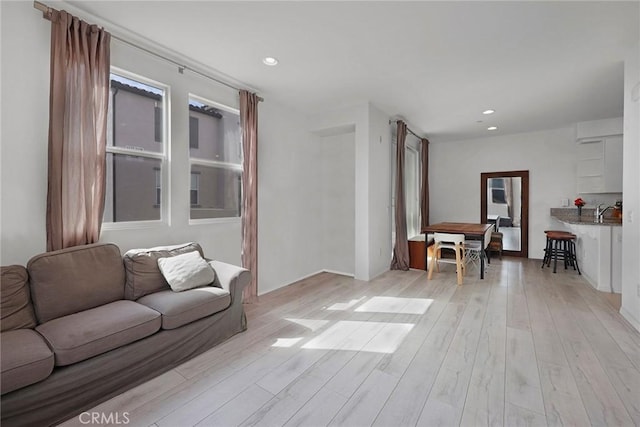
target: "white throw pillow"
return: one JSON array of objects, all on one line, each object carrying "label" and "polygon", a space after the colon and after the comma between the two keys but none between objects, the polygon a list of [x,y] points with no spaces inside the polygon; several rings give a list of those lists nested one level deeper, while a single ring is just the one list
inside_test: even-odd
[{"label": "white throw pillow", "polygon": [[198,251],[196,251],[170,257],[158,258],[158,267],[169,284],[172,290],[178,292],[210,284],[215,281],[215,272],[211,267],[201,256]]}]

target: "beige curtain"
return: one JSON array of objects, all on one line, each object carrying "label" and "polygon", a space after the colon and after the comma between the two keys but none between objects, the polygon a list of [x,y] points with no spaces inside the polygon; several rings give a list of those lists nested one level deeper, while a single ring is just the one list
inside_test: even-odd
[{"label": "beige curtain", "polygon": [[63,11],[52,11],[51,16],[50,113],[49,122],[48,189],[47,202],[47,251],[56,250],[72,246],[98,242],[104,206],[105,180],[105,155],[110,63],[110,34],[94,25],[90,25]]},{"label": "beige curtain", "polygon": [[257,197],[258,183],[258,167],[257,163],[258,149],[257,145],[258,117],[258,96],[241,89],[240,94],[240,117],[242,130],[243,152],[243,169],[242,182],[243,188],[242,221],[242,266],[250,270],[252,274],[252,279],[249,285],[244,289],[244,302],[252,302],[257,298],[258,256],[258,201]]},{"label": "beige curtain", "polygon": [[397,120],[397,138],[396,161],[396,182],[395,197],[396,201],[395,212],[395,243],[393,253],[393,257],[390,268],[393,270],[409,270],[409,252],[407,234],[406,212],[404,187],[405,153],[405,143],[407,132],[407,126],[402,120]]},{"label": "beige curtain", "polygon": [[505,198],[507,205],[508,216],[513,222],[513,195],[512,182],[512,178],[504,178],[503,181],[504,182]]},{"label": "beige curtain", "polygon": [[429,188],[428,169],[429,158],[428,149],[429,143],[428,139],[423,138],[421,141],[421,160],[422,164],[421,179],[421,197],[420,201],[421,217],[421,231],[429,225]]}]

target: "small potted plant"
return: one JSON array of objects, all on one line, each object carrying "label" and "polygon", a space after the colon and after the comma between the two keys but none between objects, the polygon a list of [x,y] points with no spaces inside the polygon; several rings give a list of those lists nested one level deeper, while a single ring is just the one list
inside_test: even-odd
[{"label": "small potted plant", "polygon": [[582,211],[582,207],[585,205],[585,201],[582,198],[578,197],[578,198],[574,200],[574,205],[577,207],[578,211],[578,216],[581,216]]}]

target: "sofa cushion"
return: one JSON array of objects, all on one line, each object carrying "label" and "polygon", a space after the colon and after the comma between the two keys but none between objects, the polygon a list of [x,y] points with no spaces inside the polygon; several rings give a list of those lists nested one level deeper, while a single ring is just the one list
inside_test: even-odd
[{"label": "sofa cushion", "polygon": [[28,284],[28,275],[27,271],[23,266],[17,265],[13,265],[0,268],[0,312],[1,318],[0,325],[1,331],[5,331],[26,328],[35,328],[36,322],[30,298],[30,292]]},{"label": "sofa cushion", "polygon": [[29,272],[31,293],[36,316],[40,324],[56,318],[68,315],[123,299],[124,295],[124,268],[119,248],[113,244],[94,244],[73,247],[34,256],[28,263],[27,268]]},{"label": "sofa cushion", "polygon": [[55,353],[55,365],[60,366],[71,364],[111,350],[153,334],[160,329],[161,321],[159,313],[143,305],[128,300],[120,300],[98,307],[52,320],[39,326],[35,329],[43,335]]},{"label": "sofa cushion", "polygon": [[170,289],[169,285],[163,276],[156,261],[160,258],[169,257],[190,252],[197,251],[203,256],[203,251],[199,244],[195,243],[187,243],[178,245],[157,247],[146,249],[135,249],[128,251],[124,254],[124,263],[126,274],[125,299],[136,300],[145,295],[156,292]]},{"label": "sofa cushion", "polygon": [[229,292],[221,288],[209,286],[179,292],[175,292],[170,290],[153,293],[140,298],[137,302],[162,313],[162,329],[174,329],[186,324],[205,317],[225,309],[231,304],[231,297]]},{"label": "sofa cushion", "polygon": [[201,256],[199,252],[195,251],[183,254],[165,258],[159,258],[157,262],[163,276],[170,286],[173,291],[178,292],[203,286],[213,283],[215,279],[215,273],[213,269]]},{"label": "sofa cushion", "polygon": [[48,377],[54,368],[54,355],[40,334],[30,329],[18,329],[0,333],[1,394],[4,394],[40,381]]}]

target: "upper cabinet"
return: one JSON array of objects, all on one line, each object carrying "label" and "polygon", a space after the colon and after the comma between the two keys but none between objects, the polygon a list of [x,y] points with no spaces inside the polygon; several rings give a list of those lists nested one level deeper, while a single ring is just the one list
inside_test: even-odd
[{"label": "upper cabinet", "polygon": [[622,193],[622,156],[623,150],[622,139],[622,118],[577,123],[576,127],[577,147],[577,193]]},{"label": "upper cabinet", "polygon": [[577,153],[578,153],[577,176],[578,193],[622,193],[622,136],[613,136],[611,137],[579,141]]}]

